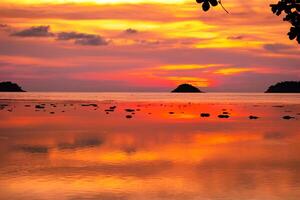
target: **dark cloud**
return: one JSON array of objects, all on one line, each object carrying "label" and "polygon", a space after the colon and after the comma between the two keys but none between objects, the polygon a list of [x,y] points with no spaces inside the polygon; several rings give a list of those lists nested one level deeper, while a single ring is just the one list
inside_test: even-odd
[{"label": "dark cloud", "polygon": [[234,40],[241,40],[245,38],[246,37],[242,35],[238,35],[236,36],[231,36],[227,37],[227,39]]},{"label": "dark cloud", "polygon": [[272,52],[280,52],[288,50],[292,50],[294,48],[293,46],[277,43],[273,44],[266,44],[263,46],[265,50]]},{"label": "dark cloud", "polygon": [[161,43],[160,41],[156,40],[150,41],[152,40],[136,40],[137,43],[143,45],[157,45]]},{"label": "dark cloud", "polygon": [[0,28],[7,28],[9,26],[6,24],[0,24]]},{"label": "dark cloud", "polygon": [[10,33],[14,30],[13,29],[10,25],[6,24],[0,24],[0,31],[2,31]]},{"label": "dark cloud", "polygon": [[21,151],[25,152],[26,153],[48,153],[49,149],[47,146],[38,145],[34,146],[26,145],[19,145],[21,146],[16,146],[15,149]]},{"label": "dark cloud", "polygon": [[34,27],[30,27],[30,28],[15,32],[16,33],[11,34],[12,36],[25,37],[51,37],[55,35],[51,32],[50,31],[50,26],[32,26]]},{"label": "dark cloud", "polygon": [[74,40],[74,43],[80,45],[90,45],[95,46],[106,45],[109,43],[105,39],[98,35],[92,34],[81,33],[73,32],[62,32],[57,34],[57,40]]},{"label": "dark cloud", "polygon": [[124,31],[124,32],[128,34],[135,34],[139,32],[135,29],[129,28]]}]

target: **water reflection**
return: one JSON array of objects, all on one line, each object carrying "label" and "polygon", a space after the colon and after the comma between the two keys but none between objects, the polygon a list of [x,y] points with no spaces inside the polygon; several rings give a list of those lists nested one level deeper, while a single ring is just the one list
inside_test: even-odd
[{"label": "water reflection", "polygon": [[[35,111],[35,103],[19,101],[15,102],[7,102],[12,112],[0,110],[0,199],[75,199],[148,199],[219,199],[223,200],[258,199],[282,199],[297,200],[300,195],[300,128],[298,119],[286,120],[281,118],[289,109],[289,114],[296,116],[300,109],[300,105],[291,105],[280,107],[271,105],[229,104],[197,104],[175,103],[171,104],[151,103],[138,103],[102,102],[95,106],[83,106],[79,103],[56,102],[54,107],[46,102],[43,110]],[[126,108],[135,109],[132,119],[126,119]],[[216,117],[223,112],[231,113],[229,119],[221,119]],[[249,120],[248,115],[256,115],[261,118],[255,120]],[[117,106],[108,114],[104,111],[111,106]],[[201,118],[199,113],[210,113],[209,117]]]}]

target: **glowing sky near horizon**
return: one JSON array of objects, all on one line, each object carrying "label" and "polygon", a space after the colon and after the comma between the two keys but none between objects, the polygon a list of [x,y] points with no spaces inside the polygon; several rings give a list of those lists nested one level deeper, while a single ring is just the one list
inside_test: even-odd
[{"label": "glowing sky near horizon", "polygon": [[275,0],[262,1],[258,0],[245,1],[233,0],[224,0],[223,4],[230,11],[229,15],[219,7],[214,8],[207,13],[203,12],[194,0],[167,0],[162,3],[157,0],[74,0],[5,0],[0,2],[0,81],[10,80],[19,83],[25,89],[31,91],[168,91],[181,83],[191,83],[207,91],[264,91],[269,85],[279,81],[300,79],[300,54],[299,45],[294,41],[290,41],[286,34],[289,29],[289,24],[282,21],[282,17],[278,17],[272,14],[269,7],[269,3],[276,3]]}]

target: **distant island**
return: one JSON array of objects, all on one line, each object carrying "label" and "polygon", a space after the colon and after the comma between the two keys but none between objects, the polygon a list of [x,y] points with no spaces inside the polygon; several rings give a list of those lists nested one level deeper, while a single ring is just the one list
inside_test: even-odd
[{"label": "distant island", "polygon": [[300,93],[300,81],[284,81],[286,82],[281,82],[277,83],[274,85],[270,86],[266,92],[264,93]]},{"label": "distant island", "polygon": [[202,91],[196,87],[192,85],[188,84],[182,84],[180,85],[175,89],[171,92],[174,93],[202,93]]},{"label": "distant island", "polygon": [[0,82],[0,92],[25,92],[18,84],[10,82]]}]

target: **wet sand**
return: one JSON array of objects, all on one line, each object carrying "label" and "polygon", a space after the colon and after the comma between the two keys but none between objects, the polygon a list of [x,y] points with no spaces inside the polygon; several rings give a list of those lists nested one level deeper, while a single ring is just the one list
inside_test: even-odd
[{"label": "wet sand", "polygon": [[173,103],[159,102],[89,101],[58,101],[0,100],[0,199],[52,199],[102,199],[106,200],[119,199],[171,199],[238,200],[242,199],[275,200],[283,199],[298,200],[300,196],[300,104],[238,103],[207,103],[177,102]]}]

